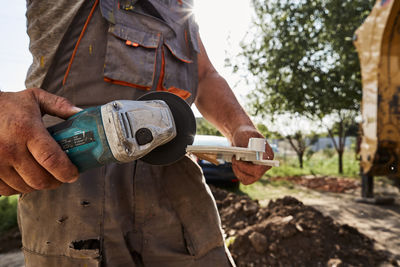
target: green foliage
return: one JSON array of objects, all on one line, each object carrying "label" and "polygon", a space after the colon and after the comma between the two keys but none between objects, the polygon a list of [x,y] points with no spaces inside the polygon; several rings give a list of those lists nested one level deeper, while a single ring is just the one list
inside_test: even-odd
[{"label": "green foliage", "polygon": [[196,134],[201,135],[211,135],[222,136],[222,135],[213,125],[203,118],[196,118],[196,124],[197,128],[196,130]]},{"label": "green foliage", "polygon": [[310,159],[314,152],[315,151],[311,150],[311,146],[317,142],[319,138],[319,135],[313,132],[311,134],[307,135],[303,134],[302,130],[298,130],[292,135],[287,135],[283,137],[289,142],[289,143],[293,149],[296,153],[299,161],[299,167],[303,169],[303,157],[305,153],[307,159]]},{"label": "green foliage", "polygon": [[252,41],[243,45],[242,57],[246,59],[246,67],[254,76],[257,82],[256,91],[250,95],[252,103],[253,112],[260,114],[272,112],[279,113],[288,111],[308,116],[321,118],[327,115],[340,110],[358,110],[361,97],[360,71],[358,57],[352,42],[353,33],[361,24],[372,7],[374,0],[304,0],[300,1],[264,0],[252,0],[256,14],[255,22],[256,32]]},{"label": "green foliage", "polygon": [[348,125],[346,135],[349,136],[357,137],[359,135],[360,127],[358,123],[354,120],[353,120],[349,126]]},{"label": "green foliage", "polygon": [[10,197],[0,197],[0,233],[1,233],[16,226],[17,226],[17,205],[18,197],[16,196],[12,196]]},{"label": "green foliage", "polygon": [[319,134],[315,132],[310,132],[312,133],[308,135],[309,141],[309,145],[313,145],[317,143],[320,137],[320,134]]},{"label": "green foliage", "polygon": [[307,148],[307,143],[306,136],[299,130],[300,131],[296,131],[294,135],[286,135],[285,137],[289,142],[291,146],[296,153],[298,157],[299,163],[299,167],[302,168],[303,168],[303,157],[305,152]]},{"label": "green foliage", "polygon": [[330,175],[334,176],[355,177],[359,177],[359,163],[356,159],[354,151],[345,152],[343,156],[344,158],[343,174],[339,174],[337,167],[338,155],[334,153],[334,149],[328,149],[323,151],[315,152],[311,158],[305,160],[304,163],[303,169],[298,167],[297,157],[288,157],[284,158],[278,156],[277,158],[280,162],[280,167],[275,167],[268,171],[266,174],[267,177],[274,177],[279,176],[283,177],[287,176],[304,175]]},{"label": "green foliage", "polygon": [[306,159],[306,160],[310,160],[311,158],[315,153],[316,152],[312,149],[308,149],[307,151],[306,149],[306,155],[305,153]]},{"label": "green foliage", "polygon": [[235,193],[248,195],[253,199],[263,200],[268,199],[273,199],[280,198],[286,195],[293,195],[301,192],[303,193],[307,191],[293,185],[295,184],[288,181],[281,180],[279,181],[272,181],[265,177],[257,182],[250,185],[245,185],[241,184],[239,189]]},{"label": "green foliage", "polygon": [[322,150],[322,151],[325,157],[326,156],[328,158],[330,158],[334,156],[335,155],[335,151],[331,148],[328,147]]},{"label": "green foliage", "polygon": [[257,129],[261,132],[260,133],[264,135],[264,137],[268,138],[269,139],[278,139],[283,138],[278,134],[280,133],[273,132],[269,130],[267,126],[261,123],[257,123],[259,124],[256,124]]}]

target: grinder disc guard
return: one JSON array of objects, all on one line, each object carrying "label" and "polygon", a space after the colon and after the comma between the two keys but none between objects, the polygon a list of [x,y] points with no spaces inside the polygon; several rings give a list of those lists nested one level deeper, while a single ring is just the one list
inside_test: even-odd
[{"label": "grinder disc guard", "polygon": [[196,135],[196,123],[194,115],[189,105],[180,97],[171,93],[165,92],[152,92],[142,96],[137,99],[141,101],[154,100],[162,100],[168,105],[173,115],[177,133],[176,137],[167,143],[156,148],[140,159],[145,162],[154,165],[169,165],[181,159],[186,153],[186,147],[193,144],[195,133]]}]

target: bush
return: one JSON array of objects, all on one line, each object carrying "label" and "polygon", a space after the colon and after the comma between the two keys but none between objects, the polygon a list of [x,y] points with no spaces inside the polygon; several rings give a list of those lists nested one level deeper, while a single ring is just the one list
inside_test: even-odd
[{"label": "bush", "polygon": [[312,149],[307,149],[306,153],[305,154],[306,160],[310,160],[311,158],[315,153],[316,152]]},{"label": "bush", "polygon": [[333,149],[328,147],[324,149],[323,148],[323,153],[326,157],[330,158],[334,156],[336,153],[337,152]]},{"label": "bush", "polygon": [[12,196],[10,197],[0,197],[0,233],[4,232],[16,226],[17,226],[17,205],[18,197],[16,196]]}]

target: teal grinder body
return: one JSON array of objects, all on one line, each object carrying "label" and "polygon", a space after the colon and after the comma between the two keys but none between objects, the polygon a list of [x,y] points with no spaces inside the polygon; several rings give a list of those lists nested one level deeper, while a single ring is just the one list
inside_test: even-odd
[{"label": "teal grinder body", "polygon": [[115,162],[117,161],[114,157],[109,146],[102,121],[101,110],[101,106],[89,108],[76,114],[65,121],[52,127],[48,128],[49,132],[67,154],[70,159],[78,168],[79,172],[83,172],[87,170],[101,166],[107,163]]}]

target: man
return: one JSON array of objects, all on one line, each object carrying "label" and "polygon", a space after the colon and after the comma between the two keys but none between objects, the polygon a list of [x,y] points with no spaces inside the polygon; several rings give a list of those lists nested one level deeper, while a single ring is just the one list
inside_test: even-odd
[{"label": "man", "polygon": [[[61,149],[46,131],[46,127],[57,122],[57,117],[66,119],[85,107],[103,104],[115,99],[134,99],[149,91],[168,91],[182,97],[190,104],[194,102],[205,118],[211,122],[236,146],[247,146],[249,137],[262,137],[238,103],[227,83],[214,69],[198,36],[197,27],[190,13],[191,1],[169,0],[82,0],[70,1],[30,0],[27,5],[28,33],[31,41],[30,46],[34,61],[28,73],[26,84],[29,89],[16,93],[0,93],[0,159],[0,195],[22,194],[19,201],[19,223],[22,235],[26,266],[229,266],[233,264],[225,248],[215,205],[199,167],[187,157],[169,166],[153,166],[140,161],[122,165],[112,164],[80,174]],[[258,180],[268,168],[234,160],[233,169],[242,183],[249,184]],[[272,159],[274,154],[268,144],[265,158]]]}]

